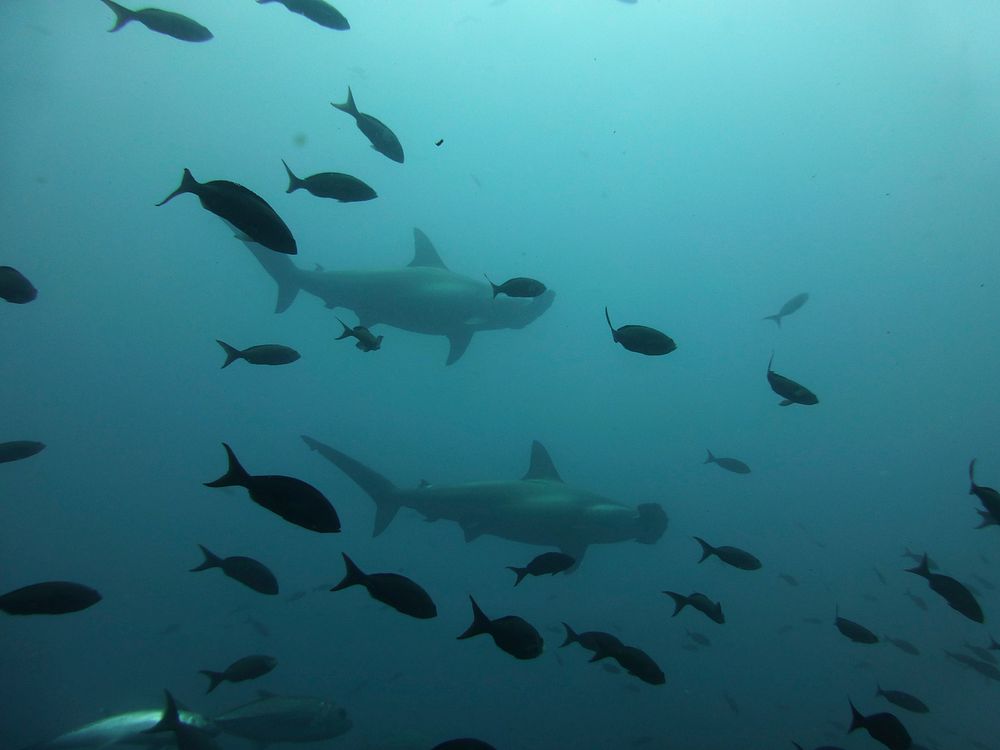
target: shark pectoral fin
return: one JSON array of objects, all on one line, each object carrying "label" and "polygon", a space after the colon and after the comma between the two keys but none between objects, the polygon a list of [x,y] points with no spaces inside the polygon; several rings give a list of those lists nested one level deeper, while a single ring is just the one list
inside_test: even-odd
[{"label": "shark pectoral fin", "polygon": [[451,365],[461,358],[470,344],[473,332],[472,330],[464,329],[448,335],[450,346],[448,357],[446,361],[446,365]]}]

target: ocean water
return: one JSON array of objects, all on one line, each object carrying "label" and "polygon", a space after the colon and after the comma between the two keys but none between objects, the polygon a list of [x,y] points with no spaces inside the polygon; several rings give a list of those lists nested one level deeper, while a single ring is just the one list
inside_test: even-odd
[{"label": "ocean water", "polygon": [[[984,2],[460,1],[336,2],[353,27],[341,33],[252,0],[166,0],[159,6],[198,19],[216,38],[189,45],[134,24],[108,35],[114,16],[99,0],[5,0],[0,6],[0,82],[3,92],[0,264],[20,269],[40,291],[30,305],[0,304],[2,440],[43,440],[46,451],[0,468],[0,592],[52,578],[86,582],[104,595],[98,606],[68,616],[0,617],[0,748],[22,748],[114,712],[161,706],[163,687],[209,717],[267,690],[332,698],[350,713],[353,730],[316,748],[427,748],[454,736],[478,736],[500,748],[651,748],[878,747],[863,731],[847,736],[849,696],[865,714],[892,709],[926,748],[996,747],[996,685],[944,655],[986,643],[1000,613],[998,528],[979,529],[965,470],[975,455],[980,484],[1000,485],[997,328],[1000,155],[1000,5]],[[186,194],[157,209],[188,167],[199,180],[231,179],[263,195],[296,234],[299,267],[394,269],[411,261],[414,226],[427,233],[450,269],[473,278],[533,276],[557,293],[552,307],[524,329],[477,332],[463,358],[446,367],[447,340],[376,325],[384,346],[368,354],[334,338],[355,315],[302,293],[287,312],[274,314],[275,284],[226,226]],[[303,446],[302,433],[342,449],[403,487],[522,477],[533,439],[545,444],[564,480],[626,504],[661,503],[671,524],[658,543],[593,545],[575,573],[514,582],[508,570],[546,549],[486,535],[467,544],[458,525],[403,509],[384,534],[372,539],[373,502],[339,470]],[[290,474],[318,486],[339,510],[344,532],[321,536],[286,523],[235,491],[202,487],[225,470],[224,441],[252,473]],[[326,593],[343,576],[342,550],[367,571],[401,572],[422,584],[438,604],[438,618],[420,622],[394,612],[357,589]],[[605,630],[649,652],[667,675],[661,687],[601,669],[577,646],[560,650],[563,620],[578,630]],[[522,615],[546,638],[542,657],[518,663],[484,637],[456,641],[471,620],[470,593],[490,616]],[[929,552],[947,573],[977,589],[987,623],[965,620],[906,569],[903,547]],[[347,204],[287,193],[282,158],[300,175],[333,170],[357,175],[380,193],[375,201]],[[252,555],[276,572],[283,594],[265,598],[212,571],[192,575],[200,542],[221,555]],[[333,109],[351,86],[359,108],[389,124],[407,152],[402,166],[373,151],[349,117]],[[615,324],[642,323],[666,331],[679,347],[666,357],[644,357],[616,346],[602,316],[606,305]],[[300,362],[273,368],[223,364],[217,338],[241,347],[276,341],[301,351]],[[203,675],[250,653],[274,654],[280,665],[266,677],[205,693]],[[921,656],[848,642],[832,625],[836,607],[843,616],[918,645]],[[819,405],[780,407],[764,376],[772,350],[775,369],[816,391]],[[764,568],[748,573],[700,557],[693,535],[754,552]],[[702,591],[724,604],[724,626],[688,609],[675,617],[665,590]],[[912,715],[874,697],[876,683],[920,695],[932,713]],[[752,465],[745,477],[702,464],[706,448]],[[811,299],[779,327],[765,319],[799,291]],[[706,634],[713,645],[690,652],[686,628]],[[251,745],[223,736],[225,749]]]}]

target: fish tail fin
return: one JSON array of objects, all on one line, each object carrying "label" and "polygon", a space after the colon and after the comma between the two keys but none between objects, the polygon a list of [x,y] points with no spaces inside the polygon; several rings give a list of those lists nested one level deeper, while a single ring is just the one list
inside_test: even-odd
[{"label": "fish tail fin", "polygon": [[205,694],[211,693],[225,678],[225,673],[207,670],[200,670],[200,673],[208,677],[210,682]]},{"label": "fish tail fin", "polygon": [[199,544],[199,546],[205,558],[202,564],[190,570],[190,572],[198,572],[217,567],[221,567],[222,559],[213,553],[203,545]]},{"label": "fish tail fin", "polygon": [[291,193],[303,186],[303,181],[295,175],[284,160],[282,158],[282,163],[284,166],[288,175],[289,181],[289,185],[285,193]]},{"label": "fish tail fin", "polygon": [[781,317],[780,313],[775,315],[765,316],[762,320],[772,320],[776,323],[779,328],[781,327]]},{"label": "fish tail fin", "polygon": [[976,458],[972,458],[970,462],[968,471],[970,483],[970,487],[969,494],[975,494],[977,487],[974,480],[974,469],[976,461]]},{"label": "fish tail fin", "polygon": [[716,461],[716,459],[710,449],[706,449],[707,453],[706,461],[702,462],[706,464],[708,463],[712,463]]},{"label": "fish tail fin", "polygon": [[348,88],[348,94],[347,101],[341,104],[331,102],[331,105],[337,109],[356,117],[360,114],[356,106],[350,86]]},{"label": "fish tail fin", "polygon": [[347,554],[342,552],[342,556],[344,560],[346,569],[345,576],[337,585],[330,589],[330,591],[339,591],[355,585],[364,585],[366,575],[353,561]]},{"label": "fish tail fin", "polygon": [[674,600],[675,606],[674,612],[672,616],[677,616],[685,607],[689,602],[688,597],[678,593],[669,591],[664,591],[663,593],[669,596]]},{"label": "fish tail fin", "polygon": [[293,303],[301,287],[300,277],[303,272],[299,269],[287,255],[273,252],[246,238],[238,237],[276,283],[278,287],[278,291],[275,309],[275,313],[282,313]]},{"label": "fish tail fin", "polygon": [[526,567],[518,567],[508,566],[507,569],[511,571],[515,572],[517,577],[514,586],[519,585],[526,575],[528,571]]},{"label": "fish tail fin", "polygon": [[102,0],[108,8],[115,13],[116,19],[113,27],[108,30],[110,32],[115,32],[119,30],[129,22],[134,20],[135,16],[134,12],[126,8],[111,0]]},{"label": "fish tail fin", "polygon": [[228,459],[228,467],[226,473],[216,480],[204,484],[209,487],[246,486],[250,476],[239,462],[235,454],[227,443],[223,443]]},{"label": "fish tail fin", "polygon": [[488,282],[492,289],[492,293],[494,300],[499,293],[499,287],[490,280],[488,276],[484,273],[484,277]]},{"label": "fish tail fin", "polygon": [[473,597],[469,595],[473,610],[473,622],[457,639],[466,639],[478,635],[489,632],[491,621],[480,608]]},{"label": "fish tail fin", "polygon": [[578,634],[574,631],[570,625],[565,622],[561,622],[567,632],[564,640],[560,647],[564,647],[573,643],[579,642]]},{"label": "fish tail fin", "polygon": [[349,337],[353,335],[353,329],[345,323],[338,317],[337,319],[343,327],[343,332],[334,340],[341,340]]},{"label": "fish tail fin", "polygon": [[905,572],[911,572],[926,578],[929,578],[930,574],[929,563],[927,554],[925,552],[918,566],[909,569]]},{"label": "fish tail fin", "polygon": [[715,548],[713,547],[704,540],[696,536],[693,537],[702,547],[702,555],[698,563],[702,562],[715,553]]},{"label": "fish tail fin", "polygon": [[226,355],[226,359],[224,363],[220,369],[224,369],[238,359],[242,358],[242,352],[234,347],[221,340],[216,340],[218,344],[222,347]]},{"label": "fish tail fin", "polygon": [[852,715],[851,723],[847,733],[850,733],[860,728],[865,728],[865,717],[859,712],[850,699],[849,700],[849,704],[851,709]]},{"label": "fish tail fin", "polygon": [[610,320],[609,312],[607,306],[605,306],[604,310],[607,323],[613,335],[613,339],[617,342],[617,333],[615,329]]},{"label": "fish tail fin", "polygon": [[197,190],[200,186],[188,168],[184,168],[182,179],[179,187],[160,202],[154,205],[158,207],[164,205],[178,195],[186,193],[192,193],[197,194]]},{"label": "fish tail fin", "polygon": [[158,722],[153,726],[147,729],[143,730],[143,733],[156,733],[170,731],[174,731],[181,726],[177,705],[175,700],[169,690],[165,690],[165,704],[163,712]]}]

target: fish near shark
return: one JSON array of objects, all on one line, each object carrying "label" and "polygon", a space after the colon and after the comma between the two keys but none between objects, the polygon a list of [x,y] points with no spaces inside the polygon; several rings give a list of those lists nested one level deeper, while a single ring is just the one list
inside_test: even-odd
[{"label": "fish near shark", "polygon": [[652,545],[662,536],[668,525],[667,515],[659,504],[647,503],[634,508],[564,483],[545,448],[537,440],[532,445],[530,465],[522,479],[480,481],[453,485],[429,484],[411,489],[399,488],[379,473],[343,453],[308,436],[301,436],[307,445],[339,468],[375,501],[376,509],[373,537],[382,534],[401,507],[414,509],[430,520],[444,519],[456,522],[461,527],[468,543],[482,535],[491,535],[524,543],[557,548],[574,558],[578,565],[589,545],[633,541]]},{"label": "fish near shark", "polygon": [[447,268],[428,237],[420,229],[414,229],[415,252],[412,261],[404,268],[336,271],[300,269],[289,258],[270,252],[245,238],[240,238],[278,286],[276,313],[284,312],[302,291],[317,297],[329,308],[345,308],[353,311],[365,329],[382,324],[410,332],[447,337],[450,345],[446,364],[451,365],[463,356],[475,333],[488,330],[519,329],[531,323],[550,307],[556,295],[551,289],[534,298],[493,298],[491,288],[484,282],[454,272]]}]

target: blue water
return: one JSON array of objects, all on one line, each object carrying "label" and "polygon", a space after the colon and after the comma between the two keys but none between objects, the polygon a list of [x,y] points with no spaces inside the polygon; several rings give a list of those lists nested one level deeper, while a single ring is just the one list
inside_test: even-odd
[{"label": "blue water", "polygon": [[[847,736],[849,695],[864,713],[894,709],[917,741],[930,748],[995,747],[997,686],[943,656],[987,641],[1000,596],[972,576],[999,583],[996,527],[978,531],[965,467],[977,455],[980,484],[1000,485],[997,307],[1000,164],[1000,6],[983,2],[675,2],[595,0],[336,3],[353,25],[347,33],[323,29],[273,3],[174,0],[162,6],[194,17],[216,34],[208,44],[185,44],[133,24],[111,35],[112,13],[98,1],[8,0],[0,5],[0,81],[4,94],[0,192],[1,264],[19,268],[40,291],[31,305],[0,304],[1,440],[35,439],[49,446],[38,457],[0,466],[0,591],[47,579],[75,579],[99,588],[105,600],[81,614],[0,620],[0,748],[18,748],[115,712],[159,706],[164,687],[209,716],[267,690],[330,697],[349,710],[355,729],[324,748],[427,748],[451,736],[474,735],[509,749],[570,748],[653,748],[878,747],[862,732]],[[308,295],[275,316],[273,284],[228,228],[186,195],[156,209],[187,167],[201,180],[232,179],[265,196],[296,234],[302,268],[390,268],[411,260],[413,226],[426,231],[451,269],[476,278],[538,277],[558,294],[551,309],[523,330],[477,333],[463,359],[446,368],[447,341],[383,327],[383,350],[365,355],[342,341],[334,314]],[[533,438],[546,444],[564,480],[629,504],[661,502],[672,522],[659,544],[593,546],[578,573],[512,584],[506,565],[522,564],[543,549],[486,536],[466,545],[457,526],[403,510],[384,535],[371,539],[373,504],[351,481],[300,443],[303,432],[347,451],[402,486],[522,476]],[[343,549],[368,571],[402,571],[428,588],[440,611],[430,622],[402,617],[355,590],[288,600],[258,596],[213,571],[192,575],[201,542],[221,555],[252,554],[276,571],[285,594],[340,580]],[[300,476],[331,497],[344,523],[340,536],[311,535],[252,504],[243,492],[204,489],[225,467],[222,440],[230,443],[251,472]],[[668,677],[658,688],[589,664],[579,647],[559,650],[561,622],[611,632],[651,653]],[[485,638],[455,641],[471,620],[468,593],[491,615],[521,614],[547,639],[541,659],[517,663]],[[979,591],[987,625],[966,621],[904,569],[906,544]],[[283,157],[298,174],[341,170],[371,183],[379,199],[350,205],[285,192]],[[391,125],[407,152],[404,166],[373,152],[350,118],[332,108],[351,85],[359,107]],[[645,358],[613,344],[602,315],[607,304],[615,321],[660,327],[679,343],[668,357]],[[280,369],[222,364],[216,337],[240,346],[276,341],[297,348],[303,359]],[[200,669],[220,669],[247,653],[275,654],[280,667],[257,682],[223,686],[207,697]],[[848,642],[832,627],[835,605],[844,616],[919,645],[922,656]],[[765,566],[752,574],[699,559],[693,534],[753,551]],[[780,408],[764,377],[772,349],[775,369],[817,392],[819,406]],[[663,590],[702,591],[723,602],[728,622],[720,627],[688,609],[675,619]],[[933,712],[909,715],[872,696],[876,683],[918,694]],[[706,448],[748,461],[754,473],[741,477],[701,463]],[[802,290],[812,298],[780,326],[760,319]],[[688,652],[685,627],[709,635],[712,647]],[[904,595],[909,588],[929,602],[924,613]]]}]

